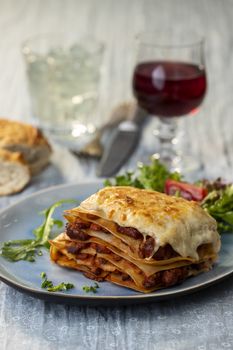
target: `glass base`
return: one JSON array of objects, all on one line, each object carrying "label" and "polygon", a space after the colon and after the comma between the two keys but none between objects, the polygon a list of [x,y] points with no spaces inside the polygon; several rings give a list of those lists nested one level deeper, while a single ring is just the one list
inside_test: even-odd
[{"label": "glass base", "polygon": [[174,172],[175,171],[180,173],[184,178],[184,180],[191,181],[195,181],[201,178],[203,174],[203,165],[198,157],[192,154],[191,145],[187,144],[186,136],[184,127],[181,122],[182,119],[169,117],[171,118],[159,118],[156,128],[153,132],[158,142],[158,153],[153,154],[152,158],[158,160],[167,167],[170,171]]},{"label": "glass base", "polygon": [[56,142],[63,145],[73,151],[78,151],[81,149],[94,138],[97,132],[97,131],[96,127],[92,124],[86,125],[79,123],[80,124],[76,124],[70,129],[53,128],[43,127],[42,128],[44,132],[48,137],[53,139]]}]

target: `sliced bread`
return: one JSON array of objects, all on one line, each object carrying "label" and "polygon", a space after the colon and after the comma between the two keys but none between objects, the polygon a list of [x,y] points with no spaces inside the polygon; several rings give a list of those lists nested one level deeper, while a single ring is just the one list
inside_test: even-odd
[{"label": "sliced bread", "polygon": [[14,152],[20,152],[23,156],[29,167],[32,175],[38,174],[49,162],[51,154],[51,147],[46,139],[39,129],[30,125],[16,121],[9,120],[5,119],[0,119],[0,148],[2,148]]},{"label": "sliced bread", "polygon": [[7,195],[21,191],[30,181],[30,171],[22,156],[19,152],[11,152],[0,148],[0,195],[2,196]]}]

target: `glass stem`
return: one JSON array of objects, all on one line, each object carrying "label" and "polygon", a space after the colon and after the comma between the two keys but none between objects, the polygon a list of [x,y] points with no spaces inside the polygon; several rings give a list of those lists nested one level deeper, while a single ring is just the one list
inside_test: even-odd
[{"label": "glass stem", "polygon": [[160,144],[160,148],[158,153],[154,154],[153,157],[160,160],[163,163],[170,169],[173,168],[174,162],[177,158],[178,156],[177,151],[175,146],[177,142],[177,118],[173,117],[168,118],[166,117],[162,117],[164,118],[159,118],[160,120],[159,124],[157,128],[154,132],[155,135],[158,139]]}]

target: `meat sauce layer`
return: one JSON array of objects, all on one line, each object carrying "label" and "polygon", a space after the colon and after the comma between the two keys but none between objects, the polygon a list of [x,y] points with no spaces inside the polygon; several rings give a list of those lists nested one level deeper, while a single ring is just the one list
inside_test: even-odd
[{"label": "meat sauce layer", "polygon": [[[124,234],[134,239],[141,241],[139,249],[139,255],[142,259],[151,257],[153,253],[155,246],[155,241],[153,237],[147,236],[145,241],[143,238],[143,236],[137,229],[130,227],[123,227],[116,224],[116,228],[118,233]],[[95,223],[77,221],[74,223],[68,223],[66,226],[66,234],[72,239],[77,239],[81,241],[87,241],[90,237],[85,231],[85,229],[90,229],[94,231],[102,231],[110,234],[110,232],[104,228]],[[169,244],[168,244],[163,247],[160,247],[153,256],[153,259],[158,260],[164,260],[173,258],[178,256],[178,255]]]},{"label": "meat sauce layer", "polygon": [[[104,281],[107,275],[112,272],[120,276],[123,281],[133,281],[128,274],[118,270],[116,266],[107,260],[103,258],[88,254],[82,252],[82,250],[88,248],[92,248],[98,253],[111,254],[111,259],[118,261],[124,259],[115,254],[103,245],[97,243],[89,242],[76,242],[74,245],[73,243],[66,249],[70,253],[75,254],[76,259],[80,260],[84,260],[83,264],[85,265],[85,260],[91,262],[90,272],[85,273],[86,277],[99,281]],[[190,267],[186,266],[184,267],[176,268],[168,270],[158,272],[153,275],[149,277],[144,276],[143,286],[148,289],[158,286],[164,287],[168,287],[182,282],[186,278],[188,277]],[[130,263],[137,273],[142,274],[144,273],[136,266],[128,261],[128,265]],[[190,266],[193,268],[198,269],[202,268],[202,264],[198,264]]]}]

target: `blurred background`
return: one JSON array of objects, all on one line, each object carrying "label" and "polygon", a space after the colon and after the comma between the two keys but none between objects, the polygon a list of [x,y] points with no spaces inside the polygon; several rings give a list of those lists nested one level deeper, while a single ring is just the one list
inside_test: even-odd
[{"label": "blurred background", "polygon": [[[162,30],[168,28],[172,31],[200,33],[206,38],[205,52],[208,86],[206,96],[198,114],[189,117],[181,118],[187,142],[185,148],[190,149],[203,165],[203,176],[211,179],[221,176],[233,183],[233,0],[228,0],[0,0],[0,116],[30,123],[34,122],[26,78],[25,64],[21,50],[25,39],[40,34],[52,32],[64,32],[73,37],[91,35],[104,42],[103,72],[99,92],[99,101],[96,115],[104,122],[108,119],[113,108],[123,102],[132,99],[132,76],[136,61],[136,49],[135,36],[140,32]],[[1,283],[0,288],[0,340],[0,348],[10,350],[18,348],[29,349],[105,349],[156,349],[195,349],[203,350],[232,349],[233,283],[230,279],[203,292],[182,298],[144,306],[117,308],[90,308],[50,304],[28,297]],[[64,148],[54,148],[52,165],[46,168],[40,175],[33,178],[29,185],[22,193],[3,198],[0,202],[2,208],[30,193],[55,184],[75,182],[96,178],[96,160],[79,158]],[[151,154],[156,151],[156,143],[151,131],[158,120],[151,118],[144,131],[139,146],[122,170],[135,169],[138,161],[146,162]],[[20,237],[24,237],[24,232],[16,230]],[[34,229],[34,223],[26,219]]]},{"label": "blurred background", "polygon": [[[104,42],[106,46],[103,65],[103,74],[100,87],[100,95],[98,113],[103,120],[107,120],[111,109],[119,103],[132,97],[131,79],[136,60],[135,41],[135,35],[141,31],[148,30],[152,31],[158,28],[168,27],[185,32],[187,30],[202,33],[206,39],[206,62],[208,78],[208,92],[200,111],[196,116],[183,119],[187,139],[192,139],[192,147],[197,156],[201,158],[205,164],[205,173],[214,176],[220,173],[231,176],[233,133],[230,127],[232,115],[233,101],[232,95],[233,87],[233,34],[231,29],[233,14],[233,2],[229,0],[198,0],[194,1],[188,0],[103,0],[99,1],[89,0],[17,0],[1,0],[0,23],[0,116],[17,119],[27,122],[32,122],[32,114],[26,80],[25,68],[21,51],[22,42],[29,37],[42,33],[62,31],[79,35],[92,35]],[[152,139],[148,141],[144,140],[144,155],[149,155],[153,150]],[[144,156],[138,154],[137,159]]]}]

